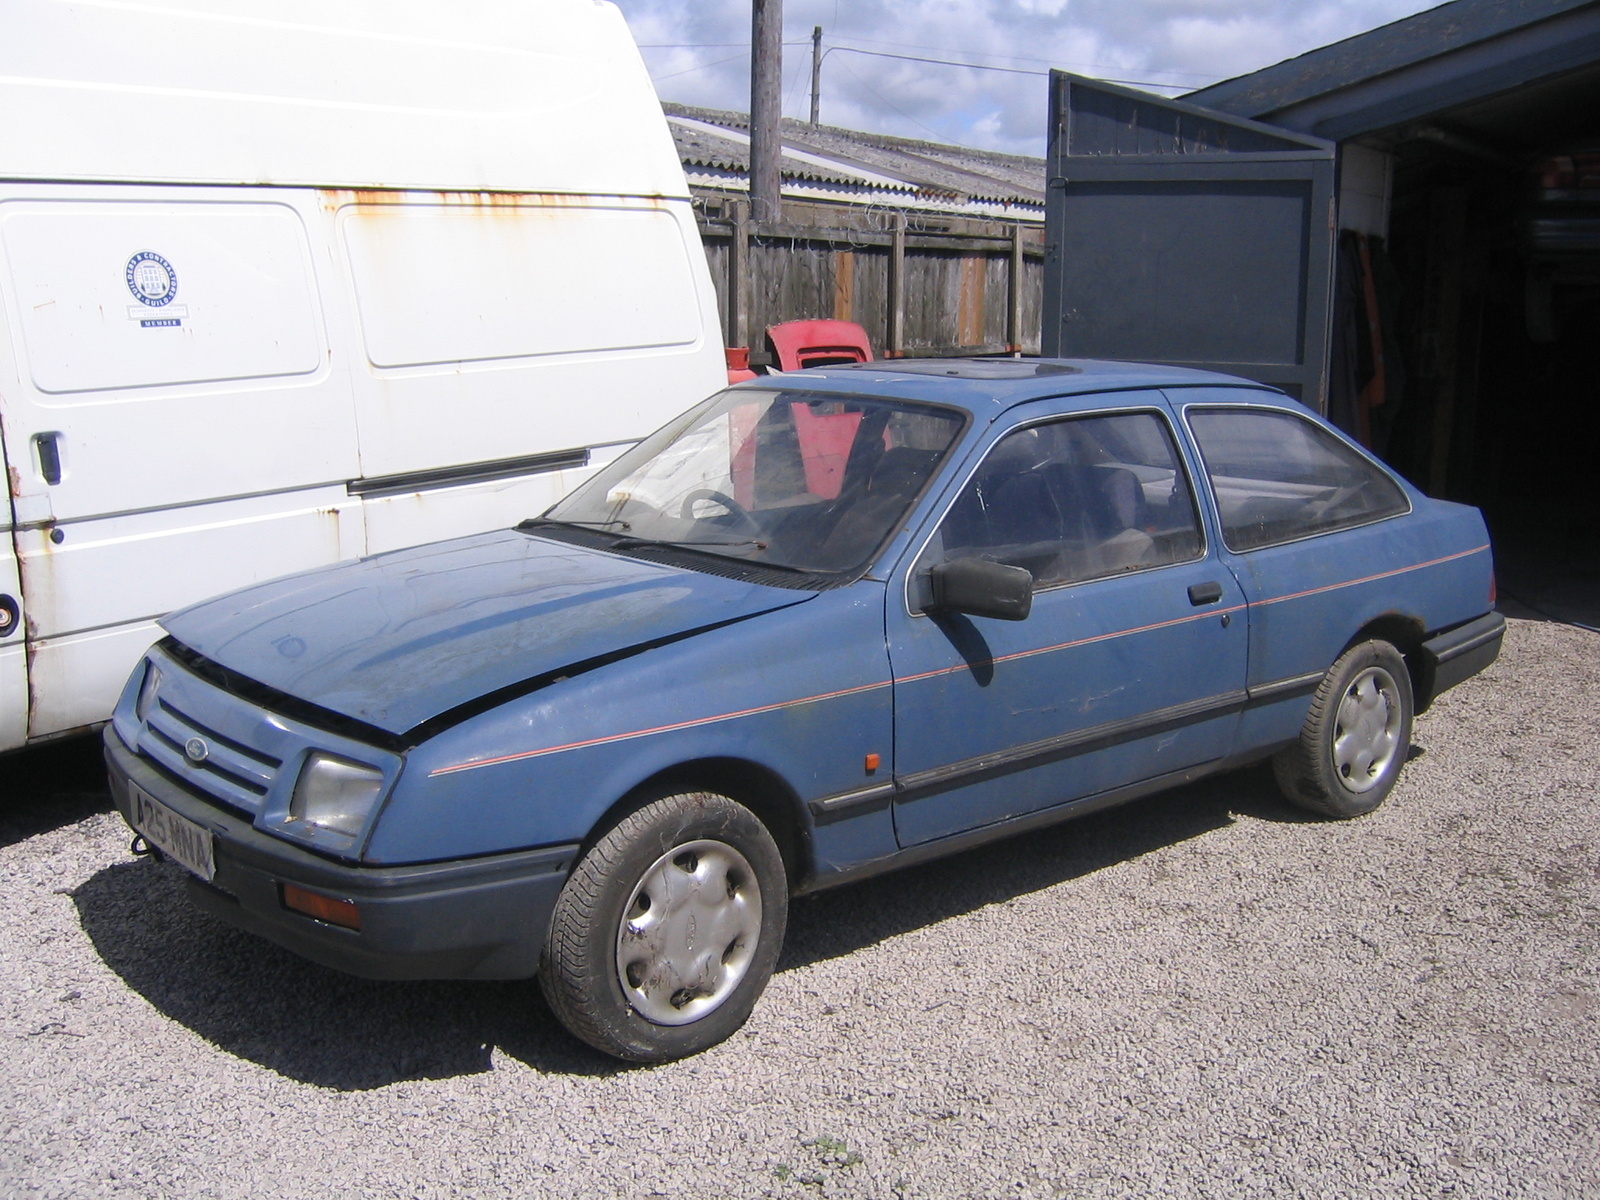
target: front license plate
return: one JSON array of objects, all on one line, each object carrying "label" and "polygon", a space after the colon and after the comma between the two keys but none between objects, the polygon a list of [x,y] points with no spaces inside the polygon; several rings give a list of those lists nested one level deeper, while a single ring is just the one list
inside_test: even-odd
[{"label": "front license plate", "polygon": [[214,874],[213,839],[210,831],[174,811],[130,782],[129,786],[134,828],[151,843],[204,880],[210,882]]}]

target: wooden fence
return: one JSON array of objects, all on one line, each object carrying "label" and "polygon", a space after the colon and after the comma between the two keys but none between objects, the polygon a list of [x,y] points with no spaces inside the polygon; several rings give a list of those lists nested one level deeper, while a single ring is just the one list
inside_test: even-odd
[{"label": "wooden fence", "polygon": [[1044,246],[1041,224],[975,219],[865,206],[784,201],[782,223],[754,226],[743,198],[701,194],[696,196],[698,223],[716,288],[728,345],[752,347],[752,362],[763,362],[765,328],[783,321],[827,317],[855,321],[866,329],[878,358],[923,357],[1012,352],[1038,353]]}]

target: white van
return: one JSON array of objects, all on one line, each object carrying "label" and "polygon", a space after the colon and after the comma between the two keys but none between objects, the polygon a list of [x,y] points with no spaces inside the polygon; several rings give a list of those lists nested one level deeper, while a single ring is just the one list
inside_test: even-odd
[{"label": "white van", "polygon": [[617,8],[597,0],[472,0],[447,4],[371,0],[0,0],[0,417],[10,494],[0,544],[0,750],[102,722],[165,612],[218,591],[328,562],[504,525],[538,512],[633,440],[726,382],[715,300],[680,164],[646,71]]}]

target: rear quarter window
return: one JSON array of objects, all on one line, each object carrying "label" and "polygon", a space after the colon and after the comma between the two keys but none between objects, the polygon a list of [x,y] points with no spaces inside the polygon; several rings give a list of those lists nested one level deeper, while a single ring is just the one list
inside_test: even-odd
[{"label": "rear quarter window", "polygon": [[1224,542],[1233,552],[1247,551],[1374,522],[1410,510],[1406,494],[1383,470],[1323,428],[1293,413],[1254,408],[1189,408],[1186,420],[1199,448],[1221,520]]}]

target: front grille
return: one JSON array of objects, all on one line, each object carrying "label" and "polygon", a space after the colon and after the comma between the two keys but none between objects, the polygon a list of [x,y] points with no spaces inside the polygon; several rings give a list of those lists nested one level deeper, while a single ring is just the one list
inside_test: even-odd
[{"label": "front grille", "polygon": [[[229,807],[252,815],[258,812],[282,765],[282,760],[220,733],[186,713],[166,695],[162,695],[147,721],[148,736],[141,740],[141,749],[169,773],[189,787],[209,795]],[[205,743],[206,757],[197,763],[186,752],[187,743],[196,738]]]}]

